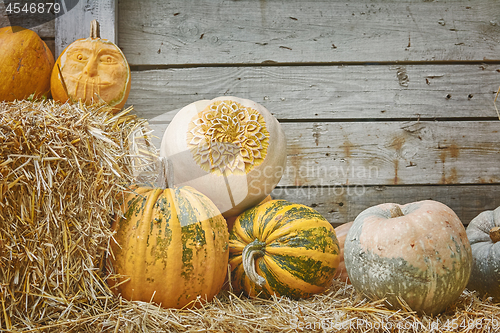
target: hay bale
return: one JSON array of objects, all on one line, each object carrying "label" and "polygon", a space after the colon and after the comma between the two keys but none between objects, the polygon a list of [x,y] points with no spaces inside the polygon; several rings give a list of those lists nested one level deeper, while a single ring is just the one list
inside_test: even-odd
[{"label": "hay bale", "polygon": [[131,134],[143,128],[145,122],[130,114],[131,108],[114,116],[108,106],[60,105],[50,101],[33,102],[22,101],[0,104],[0,329],[31,328],[51,322],[78,318],[100,314],[99,303],[113,296],[104,281],[103,268],[106,253],[112,234],[109,227],[109,219],[114,209],[117,193],[132,180],[135,173],[131,156],[125,153],[131,143]]}]

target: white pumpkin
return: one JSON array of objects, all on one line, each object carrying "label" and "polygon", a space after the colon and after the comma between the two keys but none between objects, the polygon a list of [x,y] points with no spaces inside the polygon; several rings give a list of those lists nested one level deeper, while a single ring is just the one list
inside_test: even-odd
[{"label": "white pumpkin", "polygon": [[178,111],[164,133],[160,149],[160,156],[168,158],[173,168],[174,185],[189,185],[206,195],[213,201],[225,217],[234,216],[257,204],[270,194],[281,178],[285,170],[286,156],[286,138],[278,121],[264,106],[247,99],[223,96],[210,100],[201,100],[190,104]]}]

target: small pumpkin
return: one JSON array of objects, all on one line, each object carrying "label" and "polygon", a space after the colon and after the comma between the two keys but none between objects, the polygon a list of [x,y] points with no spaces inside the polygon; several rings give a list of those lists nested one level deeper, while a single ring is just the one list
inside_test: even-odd
[{"label": "small pumpkin", "polygon": [[169,158],[173,163],[175,184],[192,186],[209,197],[216,205],[225,217],[237,216],[247,209],[256,205],[269,195],[284,174],[286,159],[286,139],[280,124],[266,108],[259,104],[250,100],[236,97],[225,96],[209,100],[202,100],[187,105],[176,114],[168,126],[163,136],[160,151],[160,156]]},{"label": "small pumpkin", "polygon": [[236,293],[242,292],[248,296],[256,296],[268,298],[272,295],[285,296],[295,299],[306,298],[323,291],[331,284],[339,263],[339,247],[334,229],[328,221],[315,210],[307,206],[293,203],[283,200],[271,200],[246,211],[237,218],[230,235],[230,251],[231,285]]},{"label": "small pumpkin", "polygon": [[0,29],[0,43],[1,47],[0,58],[0,101],[10,101],[26,99],[30,97],[39,98],[43,96],[47,97],[50,92],[50,77],[54,63],[54,58],[52,53],[43,40],[34,31],[17,26],[8,26]]},{"label": "small pumpkin", "polygon": [[201,301],[210,301],[221,289],[226,277],[229,251],[227,226],[225,220],[212,202],[204,195],[192,188],[186,186],[169,188],[162,186],[131,186],[129,193],[125,193],[121,207],[122,214],[116,216],[111,227],[116,233],[111,244],[113,255],[109,257],[112,269],[117,275],[109,279],[110,288],[128,300],[153,301],[165,308],[179,308],[199,305],[197,298]]},{"label": "small pumpkin", "polygon": [[95,19],[91,23],[91,32],[89,38],[79,39],[67,46],[57,59],[51,75],[51,90],[53,99],[62,103],[69,101],[81,101],[87,104],[91,104],[102,100],[112,107],[118,112],[125,104],[129,94],[131,85],[131,77],[129,65],[123,53],[118,46],[109,40],[100,38],[99,24]]},{"label": "small pumpkin", "polygon": [[470,245],[463,225],[452,209],[441,203],[431,199],[402,205],[387,203],[368,208],[357,216],[348,232],[345,243],[344,259],[350,281],[356,290],[374,300],[387,299],[389,307],[404,308],[399,299],[403,299],[412,310],[430,315],[438,314],[459,297],[468,282],[472,265],[472,257]]},{"label": "small pumpkin", "polygon": [[494,210],[490,210],[482,212],[471,221],[467,227],[466,232],[471,245],[473,260],[472,272],[467,287],[470,290],[475,290],[482,296],[489,296],[493,297],[495,301],[500,301],[500,206]]},{"label": "small pumpkin", "polygon": [[339,243],[340,251],[340,260],[338,268],[334,277],[339,280],[348,284],[350,284],[350,282],[345,265],[344,254],[344,247],[345,241],[347,234],[353,223],[352,220],[351,222],[345,223],[335,228],[335,232]]}]

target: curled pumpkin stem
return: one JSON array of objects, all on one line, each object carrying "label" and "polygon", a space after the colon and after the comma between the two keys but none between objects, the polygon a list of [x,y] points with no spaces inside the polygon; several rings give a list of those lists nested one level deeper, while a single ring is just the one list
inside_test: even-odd
[{"label": "curled pumpkin stem", "polygon": [[256,238],[254,241],[246,245],[242,253],[242,262],[244,270],[246,274],[252,282],[256,284],[261,287],[266,283],[266,280],[256,272],[255,267],[255,256],[259,257],[263,255],[263,249],[267,243],[259,241]]}]

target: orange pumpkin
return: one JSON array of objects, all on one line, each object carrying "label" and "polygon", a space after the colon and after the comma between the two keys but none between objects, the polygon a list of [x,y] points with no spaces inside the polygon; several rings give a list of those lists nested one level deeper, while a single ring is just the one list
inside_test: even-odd
[{"label": "orange pumpkin", "polygon": [[12,27],[8,26],[0,29],[0,43],[1,47],[0,58],[0,100],[5,101],[21,100],[32,96],[35,98],[46,96],[50,93],[50,77],[52,69],[54,65],[54,58],[52,53],[45,43],[34,31],[16,26]]},{"label": "orange pumpkin", "polygon": [[76,40],[63,51],[57,60],[51,75],[51,90],[53,99],[63,103],[69,100],[76,101],[80,100],[88,105],[102,100],[118,111],[124,106],[130,92],[131,78],[130,70],[127,60],[119,47],[109,40],[100,38],[98,22],[94,20],[91,24],[90,38]]},{"label": "orange pumpkin", "polygon": [[113,291],[129,300],[152,301],[166,308],[178,308],[199,306],[201,301],[210,301],[221,289],[226,276],[229,252],[227,224],[217,208],[207,197],[191,187],[185,186],[168,188],[168,178],[167,164],[163,164],[165,173],[161,173],[156,185],[131,186],[130,192],[124,194],[120,207],[122,214],[117,214],[111,226],[116,233],[111,243],[112,255],[109,262],[115,274],[107,280]]},{"label": "orange pumpkin", "polygon": [[114,255],[111,260],[115,273],[123,275],[122,280],[108,279],[112,289],[128,300],[153,301],[166,308],[178,308],[196,306],[196,298],[201,297],[200,301],[210,301],[221,289],[226,276],[228,260],[228,235],[227,226],[224,219],[213,203],[206,196],[188,186],[163,189],[159,187],[138,186],[132,188],[132,192],[126,195],[121,208],[125,216],[115,218],[112,227],[116,232],[111,246]]}]

